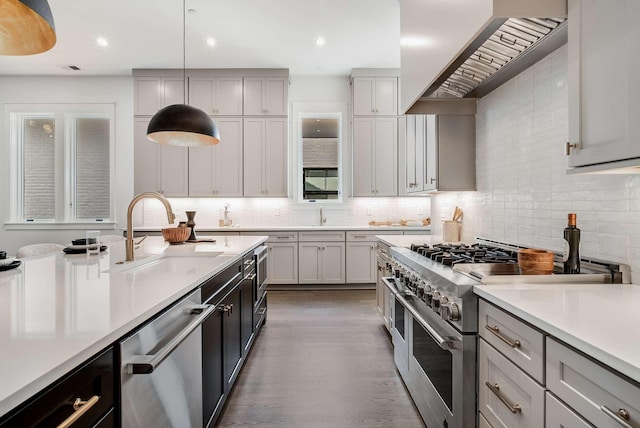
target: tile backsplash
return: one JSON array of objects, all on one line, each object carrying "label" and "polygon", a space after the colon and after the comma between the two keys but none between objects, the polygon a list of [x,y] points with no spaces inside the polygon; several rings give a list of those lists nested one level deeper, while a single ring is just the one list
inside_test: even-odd
[{"label": "tile backsplash", "polygon": [[[319,210],[321,206],[327,221],[326,226],[365,226],[371,221],[387,221],[398,222],[403,219],[408,220],[420,220],[430,216],[431,197],[407,197],[405,198],[353,198],[342,204],[316,202],[314,203],[298,204],[287,198],[170,198],[171,204],[178,221],[186,221],[185,210],[196,210],[196,228],[217,227],[220,216],[220,209],[224,209],[225,202],[229,204],[234,224],[245,227],[315,226],[319,224]],[[162,205],[157,200],[147,199],[144,202],[144,210],[140,210],[136,219],[137,226],[152,227],[166,227],[166,214]]]},{"label": "tile backsplash", "polygon": [[561,251],[563,230],[567,223],[567,213],[577,212],[577,224],[581,231],[581,255],[630,264],[632,269],[632,279],[640,283],[640,175],[601,175],[567,174],[567,159],[564,153],[564,145],[568,138],[567,45],[565,45],[479,101],[477,120],[477,192],[439,193],[432,198],[433,234],[442,232],[442,220],[450,218],[456,205],[464,210],[462,238],[469,241],[478,236],[530,246]]}]

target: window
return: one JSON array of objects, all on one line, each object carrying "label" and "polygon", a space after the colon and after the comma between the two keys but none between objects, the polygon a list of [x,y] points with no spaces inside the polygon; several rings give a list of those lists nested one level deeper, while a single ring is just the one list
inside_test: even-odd
[{"label": "window", "polygon": [[341,117],[339,113],[319,113],[307,114],[301,113],[300,118],[300,151],[301,197],[301,201],[314,202],[318,200],[329,200],[340,201],[340,194],[342,173],[341,168],[342,159],[341,146]]},{"label": "window", "polygon": [[110,104],[53,104],[49,105],[7,105],[10,127],[11,159],[11,221],[18,223],[81,223],[110,222],[113,218],[114,105]]}]

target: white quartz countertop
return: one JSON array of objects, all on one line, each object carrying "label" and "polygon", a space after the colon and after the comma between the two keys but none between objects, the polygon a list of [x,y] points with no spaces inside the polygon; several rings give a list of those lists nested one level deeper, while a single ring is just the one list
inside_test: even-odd
[{"label": "white quartz countertop", "polygon": [[382,242],[392,247],[402,247],[409,248],[413,244],[423,244],[430,245],[437,244],[443,242],[441,236],[435,235],[412,235],[376,235],[376,238]]},{"label": "white quartz countertop", "polygon": [[[361,226],[315,225],[310,226],[242,226],[218,227],[196,226],[196,231],[197,235],[208,232],[232,232],[255,231],[295,231],[316,230],[339,231],[428,231],[432,230],[430,226],[411,227],[407,226],[373,226],[365,225]],[[134,232],[159,232],[161,228],[155,227],[134,227]]]},{"label": "white quartz countertop", "polygon": [[640,286],[628,284],[521,284],[517,285],[479,285],[474,287],[474,293],[489,301],[634,380],[640,383],[640,331],[637,327],[640,323]]},{"label": "white quartz countertop", "polygon": [[266,236],[216,236],[217,243],[169,245],[160,237],[148,237],[136,252],[136,261],[123,264],[115,263],[124,260],[124,241],[109,245],[109,249],[96,256],[58,254],[23,259],[19,268],[0,273],[0,403],[0,417],[62,376],[111,344],[157,313],[193,290],[204,281],[230,265],[248,251],[266,240]]}]

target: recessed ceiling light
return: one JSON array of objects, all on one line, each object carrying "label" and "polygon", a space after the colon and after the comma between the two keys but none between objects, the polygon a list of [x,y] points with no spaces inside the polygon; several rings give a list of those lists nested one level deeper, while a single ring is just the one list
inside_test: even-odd
[{"label": "recessed ceiling light", "polygon": [[216,40],[214,38],[210,37],[208,37],[206,41],[206,44],[211,47],[214,47],[216,44]]},{"label": "recessed ceiling light", "polygon": [[326,43],[324,38],[322,37],[318,37],[315,42],[317,46],[322,46]]},{"label": "recessed ceiling light", "polygon": [[103,37],[99,37],[96,39],[96,43],[100,46],[105,47],[109,45],[109,43],[107,39]]}]

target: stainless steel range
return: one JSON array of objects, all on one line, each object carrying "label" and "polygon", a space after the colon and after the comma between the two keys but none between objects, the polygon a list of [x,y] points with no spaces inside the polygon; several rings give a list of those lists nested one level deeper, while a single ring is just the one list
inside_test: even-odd
[{"label": "stainless steel range", "polygon": [[[428,427],[476,427],[476,365],[478,302],[472,288],[483,284],[553,282],[577,282],[618,283],[629,282],[629,266],[592,259],[581,259],[581,274],[575,275],[519,275],[517,260],[518,246],[479,238],[478,243],[471,245],[438,244],[430,247],[425,245],[412,245],[410,249],[397,247],[390,248],[391,260],[386,261],[383,272],[392,272],[390,276],[381,279],[389,291],[389,324],[394,347],[394,361]],[[562,267],[559,253],[556,259],[558,268]]]}]

